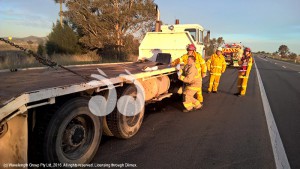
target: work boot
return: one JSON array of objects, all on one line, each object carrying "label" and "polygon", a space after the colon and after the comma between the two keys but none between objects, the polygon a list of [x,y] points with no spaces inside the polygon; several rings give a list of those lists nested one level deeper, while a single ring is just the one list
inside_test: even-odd
[{"label": "work boot", "polygon": [[239,96],[240,96],[240,95],[239,91],[238,93],[234,93],[234,95]]},{"label": "work boot", "polygon": [[185,109],[184,108],[183,113],[187,113],[193,111],[193,109],[187,110],[189,109]]},{"label": "work boot", "polygon": [[199,104],[198,106],[194,107],[194,110],[198,110],[202,109],[203,105],[204,104]]},{"label": "work boot", "polygon": [[216,91],[211,92],[217,94],[219,92]]}]

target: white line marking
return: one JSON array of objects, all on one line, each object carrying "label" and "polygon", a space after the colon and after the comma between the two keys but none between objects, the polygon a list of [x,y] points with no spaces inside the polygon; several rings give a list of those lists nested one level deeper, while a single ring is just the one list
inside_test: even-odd
[{"label": "white line marking", "polygon": [[258,57],[261,59],[265,61],[269,61],[268,60],[261,57]]},{"label": "white line marking", "polygon": [[276,61],[275,64],[277,64]]},{"label": "white line marking", "polygon": [[256,68],[257,76],[261,94],[264,110],[266,116],[267,126],[268,124],[268,129],[271,141],[274,158],[275,159],[276,169],[290,169],[290,165],[288,161],[287,156],[284,149],[283,144],[276,125],[271,108],[269,104],[265,90],[262,82],[260,74],[257,67],[256,63],[254,63]]},{"label": "white line marking", "polygon": [[282,67],[286,69],[285,65],[284,67],[283,65]]}]

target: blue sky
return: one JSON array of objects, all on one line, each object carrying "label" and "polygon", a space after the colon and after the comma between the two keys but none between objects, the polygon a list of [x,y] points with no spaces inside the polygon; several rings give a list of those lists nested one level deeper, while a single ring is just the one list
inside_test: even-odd
[{"label": "blue sky", "polygon": [[[217,37],[222,36],[226,42],[241,42],[247,46],[251,47],[255,51],[263,51],[272,52],[277,51],[281,44],[287,45],[291,51],[300,54],[300,0],[209,0],[192,0],[188,1],[176,0],[154,0],[159,6],[161,14],[161,19],[164,23],[173,24],[175,19],[179,19],[181,23],[195,23],[200,24],[207,29],[211,31],[211,37]],[[53,0],[0,0],[0,37],[12,36],[15,37],[24,37],[32,35],[37,36],[47,36],[51,31],[52,25],[58,18],[59,5],[55,4]]]}]

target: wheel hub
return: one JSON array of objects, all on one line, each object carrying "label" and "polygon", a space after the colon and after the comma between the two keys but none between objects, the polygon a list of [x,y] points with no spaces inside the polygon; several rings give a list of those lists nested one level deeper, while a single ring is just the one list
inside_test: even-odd
[{"label": "wheel hub", "polygon": [[83,143],[84,143],[85,139],[85,132],[86,134],[85,128],[81,125],[76,124],[71,127],[70,128],[67,132],[67,141],[70,146],[77,147]]}]

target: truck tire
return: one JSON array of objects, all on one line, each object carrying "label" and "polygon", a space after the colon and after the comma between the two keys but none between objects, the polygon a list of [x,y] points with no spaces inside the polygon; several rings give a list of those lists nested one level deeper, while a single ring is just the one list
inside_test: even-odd
[{"label": "truck tire", "polygon": [[[112,134],[114,136],[118,138],[124,139],[128,139],[132,137],[137,133],[141,126],[143,120],[145,108],[143,107],[142,109],[137,115],[133,116],[125,116],[119,112],[120,111],[116,108],[113,112],[106,116],[106,121],[108,128]],[[135,97],[137,91],[135,86],[134,85],[130,85],[123,89],[118,91],[118,98],[119,98],[127,95]]]},{"label": "truck tire", "polygon": [[[93,158],[98,149],[101,140],[102,134],[102,119],[94,115],[89,111],[88,104],[88,99],[81,97],[70,100],[64,104],[52,117],[46,130],[43,144],[44,160],[49,163],[55,163],[62,164],[66,163],[73,164],[80,164],[89,163]],[[62,166],[55,166],[58,167],[64,167]]]},{"label": "truck tire", "polygon": [[105,116],[103,119],[103,134],[106,136],[114,136],[110,129],[109,129],[106,118]]}]

